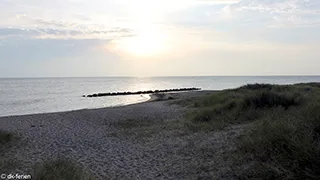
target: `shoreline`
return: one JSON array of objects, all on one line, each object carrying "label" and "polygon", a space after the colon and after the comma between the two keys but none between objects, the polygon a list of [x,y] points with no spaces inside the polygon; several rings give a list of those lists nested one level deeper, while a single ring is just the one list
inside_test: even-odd
[{"label": "shoreline", "polygon": [[[157,179],[157,173],[160,173],[156,166],[163,166],[161,156],[156,155],[154,151],[155,146],[149,146],[140,142],[134,132],[129,132],[138,128],[147,128],[146,124],[155,125],[155,127],[167,121],[172,121],[181,118],[184,112],[184,108],[176,106],[168,106],[166,101],[158,101],[157,96],[150,96],[149,101],[123,106],[92,109],[86,109],[62,112],[36,114],[0,117],[0,123],[1,131],[13,133],[18,137],[17,141],[13,144],[7,150],[2,152],[4,161],[10,162],[17,159],[19,163],[18,173],[23,174],[29,174],[33,172],[33,167],[38,163],[44,162],[48,159],[53,159],[62,155],[78,163],[83,167],[91,172],[96,179],[107,179],[114,176],[125,178],[128,175],[132,177],[143,176],[149,177],[153,179]],[[171,156],[169,149],[164,145],[159,152],[166,152],[166,156]],[[166,175],[169,179],[173,175],[168,174]],[[154,162],[155,157],[161,158]],[[127,130],[127,126],[132,127]]]},{"label": "shoreline", "polygon": [[[128,104],[122,105],[108,106],[106,107],[90,108],[76,109],[72,110],[48,112],[33,113],[27,114],[14,115],[10,115],[0,116],[0,120],[1,118],[14,117],[26,116],[41,115],[48,114],[63,113],[80,111],[89,110],[109,109],[114,108],[118,108],[135,105],[138,104],[148,103],[153,102],[157,102],[158,100],[162,101],[166,101],[169,99],[162,99],[157,95],[159,94],[148,94],[149,98],[150,99],[145,100],[145,101]],[[163,93],[167,95],[172,95],[174,94],[179,96],[180,95],[188,93],[193,94],[191,93],[202,92],[216,92],[213,90],[202,90],[198,91],[189,91],[181,92],[167,93]]]},{"label": "shoreline", "polygon": [[151,102],[155,101],[159,98],[156,97],[151,94],[149,95],[149,99],[145,100],[145,101],[133,103],[122,105],[117,105],[104,107],[92,108],[86,108],[70,110],[55,111],[51,112],[43,112],[37,113],[21,114],[13,115],[9,115],[1,116],[0,114],[0,118],[12,117],[23,116],[39,115],[48,114],[60,113],[71,112],[77,111],[90,110],[101,109],[112,108],[123,107],[137,104]]}]

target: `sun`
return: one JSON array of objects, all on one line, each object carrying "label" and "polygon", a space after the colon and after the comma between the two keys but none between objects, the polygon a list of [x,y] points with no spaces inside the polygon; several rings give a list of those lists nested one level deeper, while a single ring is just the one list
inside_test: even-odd
[{"label": "sun", "polygon": [[128,52],[141,56],[147,55],[151,55],[157,53],[161,48],[161,43],[158,38],[147,36],[138,36],[127,41],[126,44],[126,48]]},{"label": "sun", "polygon": [[142,26],[139,23],[136,27],[132,27],[135,35],[131,37],[124,37],[117,39],[113,40],[109,43],[103,46],[103,48],[110,52],[110,51],[124,57],[153,57],[157,56],[158,57],[162,57],[170,54],[173,48],[172,45],[172,38],[168,32],[158,27],[155,27],[149,24]]},{"label": "sun", "polygon": [[129,53],[134,55],[141,56],[149,56],[159,54],[163,52],[165,48],[165,44],[166,38],[163,34],[154,32],[144,32],[142,33],[138,33],[141,34],[134,37],[132,37],[128,38],[122,41],[121,45],[124,50]]}]

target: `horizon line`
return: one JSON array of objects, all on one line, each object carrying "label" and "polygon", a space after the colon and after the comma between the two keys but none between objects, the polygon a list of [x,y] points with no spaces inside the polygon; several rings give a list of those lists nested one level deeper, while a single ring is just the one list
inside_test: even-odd
[{"label": "horizon line", "polygon": [[320,74],[318,75],[198,75],[172,76],[53,76],[41,77],[43,76],[35,77],[18,77],[20,76],[14,77],[0,77],[0,79],[32,79],[57,78],[153,78],[180,77],[313,77],[320,76]]}]

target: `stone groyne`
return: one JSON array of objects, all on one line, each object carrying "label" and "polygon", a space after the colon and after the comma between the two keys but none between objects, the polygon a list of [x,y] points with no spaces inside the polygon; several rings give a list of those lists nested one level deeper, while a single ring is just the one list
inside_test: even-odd
[{"label": "stone groyne", "polygon": [[83,97],[90,97],[88,98],[95,97],[112,96],[129,95],[149,94],[160,93],[174,92],[187,91],[192,91],[201,90],[201,88],[181,88],[179,89],[173,89],[157,90],[153,91],[153,90],[144,91],[130,92],[121,92],[103,93],[99,93],[88,95],[83,95]]}]

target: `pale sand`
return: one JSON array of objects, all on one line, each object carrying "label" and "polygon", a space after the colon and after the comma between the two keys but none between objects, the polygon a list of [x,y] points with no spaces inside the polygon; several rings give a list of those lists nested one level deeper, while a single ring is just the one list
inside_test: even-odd
[{"label": "pale sand", "polygon": [[[232,178],[229,162],[225,160],[225,153],[233,150],[233,139],[237,137],[242,127],[232,127],[225,131],[184,134],[166,128],[169,126],[161,126],[161,122],[167,122],[181,118],[187,109],[176,105],[170,105],[169,101],[156,101],[153,95],[153,101],[120,107],[106,108],[54,113],[5,117],[0,117],[0,129],[18,134],[20,139],[6,151],[0,153],[2,161],[14,159],[22,166],[12,172],[31,173],[34,165],[59,156],[68,157],[79,163],[98,179],[193,179]],[[149,126],[144,127],[124,128],[120,123],[132,119],[147,123]],[[173,97],[178,98],[194,97],[208,93],[206,90],[197,92],[179,93],[169,94]]]}]

